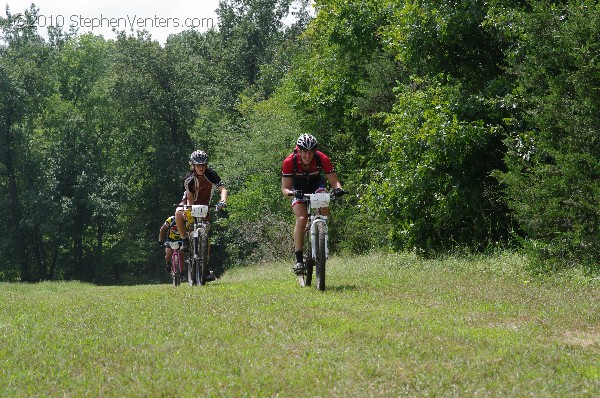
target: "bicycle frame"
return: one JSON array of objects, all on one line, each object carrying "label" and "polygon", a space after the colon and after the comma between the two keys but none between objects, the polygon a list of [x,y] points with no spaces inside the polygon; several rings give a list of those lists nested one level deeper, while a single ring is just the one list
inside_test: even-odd
[{"label": "bicycle frame", "polygon": [[180,274],[182,269],[181,256],[179,250],[181,246],[181,241],[167,241],[164,246],[168,246],[172,249],[171,262],[171,274],[173,278],[173,284],[177,287],[180,283]]},{"label": "bicycle frame", "polygon": [[188,235],[190,240],[191,256],[188,260],[188,277],[190,285],[204,285],[209,272],[208,265],[209,249],[208,238],[210,223],[206,218],[209,213],[209,206],[205,205],[185,205],[184,208],[191,209],[191,214],[194,219],[190,233]]},{"label": "bicycle frame", "polygon": [[[329,207],[329,203],[336,197],[333,193],[325,192],[319,192],[311,194],[304,194],[303,198],[307,211],[309,219],[303,233],[307,236],[309,242],[304,241],[303,255],[304,261],[304,272],[296,272],[299,284],[303,287],[311,285],[312,279],[313,265],[316,270],[316,274],[317,288],[321,291],[325,289],[326,267],[326,261],[329,255],[328,238],[328,226],[327,224],[328,216],[323,215],[321,209]],[[349,193],[346,191],[342,191],[338,196]],[[310,254],[307,252],[310,247]]]},{"label": "bicycle frame", "polygon": [[304,199],[309,219],[305,229],[306,238],[304,244],[305,248],[304,255],[305,272],[297,274],[299,284],[303,287],[312,285],[312,281],[313,267],[316,271],[317,288],[320,290],[325,290],[325,269],[329,251],[328,244],[328,228],[327,224],[328,216],[323,215],[321,209],[328,207],[331,199],[331,194],[327,193],[304,194]]},{"label": "bicycle frame", "polygon": [[[201,238],[208,235],[209,230],[210,222],[204,219],[208,216],[209,207],[205,205],[191,205],[191,214],[194,218],[194,222],[192,226],[191,236],[195,242],[197,238]],[[196,246],[193,251],[193,258],[198,260],[199,254]]]}]

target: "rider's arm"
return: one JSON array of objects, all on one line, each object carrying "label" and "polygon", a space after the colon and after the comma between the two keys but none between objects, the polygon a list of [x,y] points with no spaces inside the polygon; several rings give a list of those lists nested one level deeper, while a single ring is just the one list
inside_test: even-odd
[{"label": "rider's arm", "polygon": [[206,173],[205,171],[205,176],[213,185],[215,187],[219,190],[220,194],[220,202],[226,203],[228,192],[223,181],[215,170],[211,168],[207,168]]},{"label": "rider's arm", "polygon": [[183,204],[189,206],[193,205],[194,195],[192,191],[194,188],[194,176],[193,172],[189,172],[184,179],[184,195],[182,199]]},{"label": "rider's arm", "polygon": [[220,193],[220,201],[224,203],[226,203],[228,192],[224,185],[217,186]]},{"label": "rider's arm", "polygon": [[342,189],[342,186],[339,180],[333,164],[328,156],[321,152],[318,152],[321,162],[324,173],[330,185],[333,190],[338,189]]},{"label": "rider's arm", "polygon": [[294,166],[293,162],[294,158],[293,153],[285,158],[282,164],[281,174],[282,178],[282,193],[284,197],[292,196],[294,192],[293,185],[293,178]]},{"label": "rider's arm", "polygon": [[159,241],[163,241],[163,237],[164,233],[168,228],[167,224],[163,223],[163,224],[160,229],[159,234]]},{"label": "rider's arm", "polygon": [[337,176],[337,173],[333,172],[326,174],[326,177],[328,181],[332,188],[332,189],[336,189],[337,188],[342,189],[342,186]]},{"label": "rider's arm", "polygon": [[287,177],[283,176],[281,184],[282,184],[282,193],[284,197],[293,196],[294,192],[293,187],[293,182],[292,177]]},{"label": "rider's arm", "polygon": [[[190,206],[193,205],[193,194],[190,192],[188,192],[187,189],[184,193],[183,200],[182,198],[181,204],[184,205]],[[183,210],[182,208],[181,210]]]}]

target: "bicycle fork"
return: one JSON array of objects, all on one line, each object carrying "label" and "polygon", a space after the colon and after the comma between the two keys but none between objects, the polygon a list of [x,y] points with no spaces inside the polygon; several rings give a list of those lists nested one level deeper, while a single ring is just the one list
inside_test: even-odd
[{"label": "bicycle fork", "polygon": [[316,251],[317,229],[316,227],[318,223],[322,224],[322,228],[324,232],[325,236],[325,258],[328,258],[328,237],[327,216],[319,216],[311,220],[310,234],[311,234],[311,249],[313,259],[316,259]]}]

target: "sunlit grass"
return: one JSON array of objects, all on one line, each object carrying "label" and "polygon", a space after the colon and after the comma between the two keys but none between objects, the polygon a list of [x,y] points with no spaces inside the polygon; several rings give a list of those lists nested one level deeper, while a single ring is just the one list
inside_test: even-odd
[{"label": "sunlit grass", "polygon": [[215,283],[202,287],[160,285],[125,287],[98,287],[81,283],[0,284],[0,396],[11,396],[475,396],[596,396],[600,395],[600,296],[597,283],[591,279],[582,283],[576,278],[533,279],[522,272],[519,257],[508,254],[489,257],[424,261],[409,255],[332,258],[328,264],[326,292],[297,287],[289,264],[275,263],[231,270]]}]

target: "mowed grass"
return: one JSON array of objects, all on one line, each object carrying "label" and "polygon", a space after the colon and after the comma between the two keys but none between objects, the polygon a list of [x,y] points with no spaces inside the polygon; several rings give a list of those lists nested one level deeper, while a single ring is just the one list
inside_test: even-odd
[{"label": "mowed grass", "polygon": [[541,280],[526,276],[520,256],[505,254],[489,257],[427,261],[408,255],[373,255],[361,257],[333,257],[328,263],[326,292],[298,286],[288,263],[274,263],[231,270],[216,282],[203,287],[152,285],[125,287],[101,287],[78,283],[0,284],[0,397],[62,396],[143,397],[169,396],[280,397],[515,396],[600,397],[600,297],[598,281],[572,275]]}]

